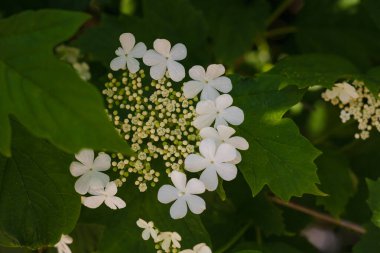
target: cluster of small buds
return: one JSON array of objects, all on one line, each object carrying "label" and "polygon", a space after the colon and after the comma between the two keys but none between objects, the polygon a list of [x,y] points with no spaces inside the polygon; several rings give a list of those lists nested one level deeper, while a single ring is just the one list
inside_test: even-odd
[{"label": "cluster of small buds", "polygon": [[363,82],[355,80],[350,84],[347,82],[339,83],[335,84],[333,88],[322,93],[322,98],[326,101],[330,101],[333,105],[337,105],[341,108],[340,117],[342,122],[344,123],[350,120],[351,118],[358,122],[358,128],[359,132],[354,135],[355,138],[364,140],[369,138],[371,129],[377,129],[380,133],[380,93],[376,96],[367,88]]},{"label": "cluster of small buds", "polygon": [[155,244],[155,248],[157,253],[212,253],[211,249],[204,243],[196,244],[193,249],[187,249],[180,251],[181,247],[180,240],[181,242],[182,238],[177,232],[172,232],[166,231],[161,233],[158,228],[157,229],[152,221],[147,222],[140,218],[136,223],[139,228],[143,229],[142,236],[143,240],[149,240],[151,237]]},{"label": "cluster of small buds", "polygon": [[83,57],[81,57],[81,54],[79,49],[74,47],[70,47],[62,44],[58,46],[55,50],[58,56],[61,60],[66,62],[72,65],[72,66],[76,71],[81,79],[87,81],[91,79],[90,66],[85,62],[79,60]]}]

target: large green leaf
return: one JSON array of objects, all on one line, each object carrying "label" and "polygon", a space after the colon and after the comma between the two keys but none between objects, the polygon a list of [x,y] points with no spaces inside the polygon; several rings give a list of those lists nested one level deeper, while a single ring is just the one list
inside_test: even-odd
[{"label": "large green leaf", "polygon": [[12,150],[13,154],[12,158],[0,157],[0,244],[9,247],[25,246],[32,248],[37,248],[49,245],[53,245],[59,240],[62,233],[67,234],[74,229],[80,210],[80,197],[74,191],[74,180],[68,169],[72,157],[60,151],[46,141],[33,137],[18,125],[14,124],[14,130]]},{"label": "large green leaf", "polygon": [[245,121],[239,128],[239,134],[246,138],[250,145],[249,151],[242,153],[243,159],[239,168],[250,186],[255,196],[266,184],[277,195],[286,200],[293,196],[300,196],[305,193],[321,195],[322,193],[315,184],[319,182],[316,172],[316,167],[313,162],[320,152],[311,145],[309,141],[300,134],[296,125],[289,119],[283,118],[284,113],[301,99],[304,91],[289,87],[282,90],[277,90],[281,80],[273,76],[264,76],[254,80],[249,79],[241,80],[234,80],[235,86],[233,93],[235,104],[244,110],[245,114]]},{"label": "large green leaf", "polygon": [[380,227],[380,180],[374,181],[368,179],[367,182],[369,193],[368,204],[372,212],[372,221],[376,226]]},{"label": "large green leaf", "polygon": [[370,223],[367,233],[363,235],[359,242],[355,245],[353,249],[353,253],[378,253],[378,252],[380,248],[380,239],[379,241],[380,235],[380,228],[377,227],[371,224]]},{"label": "large green leaf", "polygon": [[72,12],[49,10],[41,11],[28,11],[0,21],[0,124],[2,129],[0,133],[0,153],[10,156],[11,129],[8,116],[13,115],[31,132],[39,137],[46,138],[54,144],[64,150],[73,153],[84,147],[90,147],[98,149],[104,149],[127,152],[128,148],[126,143],[120,138],[105,114],[101,97],[94,87],[80,79],[74,70],[54,57],[53,52],[54,46],[72,36],[80,26],[89,16]]}]

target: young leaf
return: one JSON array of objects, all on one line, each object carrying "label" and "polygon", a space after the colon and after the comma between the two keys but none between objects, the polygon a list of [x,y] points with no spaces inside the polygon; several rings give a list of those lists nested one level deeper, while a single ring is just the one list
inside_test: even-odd
[{"label": "young leaf", "polygon": [[380,227],[380,180],[374,181],[367,179],[367,183],[369,192],[368,204],[372,212],[372,221],[376,226]]},{"label": "young leaf", "polygon": [[128,148],[126,143],[119,137],[105,114],[101,97],[93,86],[81,80],[69,66],[55,58],[53,54],[53,47],[72,36],[88,17],[87,15],[72,12],[52,10],[44,10],[40,11],[28,11],[0,21],[0,123],[2,127],[0,134],[0,153],[10,156],[11,129],[9,125],[9,115],[14,115],[30,132],[39,137],[46,138],[61,149],[73,153],[84,147],[91,147],[95,149],[104,149],[127,152]]}]

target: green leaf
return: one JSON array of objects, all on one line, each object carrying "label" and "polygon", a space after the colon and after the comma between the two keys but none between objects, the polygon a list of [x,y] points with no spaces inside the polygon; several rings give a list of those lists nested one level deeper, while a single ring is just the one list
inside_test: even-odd
[{"label": "green leaf", "polygon": [[370,224],[368,228],[368,229],[367,233],[362,236],[359,242],[355,245],[353,249],[353,253],[378,253],[380,246],[380,239],[379,241],[380,235],[380,228],[377,227],[371,224]]},{"label": "green leaf", "polygon": [[240,251],[236,251],[235,253],[261,253],[261,251],[253,250],[244,250]]},{"label": "green leaf", "polygon": [[365,7],[367,11],[370,15],[370,16],[379,29],[380,29],[380,15],[379,17],[380,9],[380,2],[376,0],[363,0],[363,4]]},{"label": "green leaf", "polygon": [[316,54],[304,54],[306,55],[290,56],[285,58],[277,63],[273,69],[266,73],[268,75],[278,75],[281,79],[282,86],[294,85],[300,88],[303,88],[316,85],[320,85],[327,88],[332,87],[335,82],[343,78],[349,78],[356,74],[357,72],[356,68],[348,61],[340,57],[332,55]]},{"label": "green leaf", "polygon": [[378,181],[373,181],[369,179],[366,179],[367,183],[369,192],[369,197],[367,201],[370,208],[372,212],[372,221],[376,226],[380,227],[380,179],[376,180]]},{"label": "green leaf", "polygon": [[335,216],[340,216],[345,210],[345,208],[349,200],[355,193],[355,189],[353,179],[350,174],[349,163],[345,159],[345,157],[335,152],[324,152],[321,156],[317,158],[316,163],[318,167],[318,175],[320,179],[321,183],[320,189],[328,195],[323,197],[317,197],[317,204],[323,205],[325,209]]},{"label": "green leaf", "polygon": [[10,139],[11,131],[8,116],[13,115],[31,132],[37,136],[47,139],[60,148],[68,152],[74,153],[84,147],[90,147],[96,149],[103,149],[127,152],[128,148],[126,143],[120,138],[107,117],[102,103],[102,99],[95,87],[81,80],[72,68],[55,58],[53,54],[53,47],[72,36],[88,17],[87,15],[71,12],[51,10],[44,10],[40,11],[28,11],[0,21],[0,83],[0,124],[5,127],[0,132],[0,153],[10,156]]},{"label": "green leaf", "polygon": [[46,141],[33,137],[18,125],[13,124],[14,131],[12,148],[13,154],[12,158],[0,157],[0,244],[9,247],[15,247],[24,246],[32,248],[37,248],[49,245],[54,245],[60,238],[62,233],[68,234],[73,230],[80,213],[80,196],[74,192],[74,180],[68,170],[72,157],[60,151]]},{"label": "green leaf", "polygon": [[242,153],[243,159],[239,167],[249,185],[254,196],[266,185],[277,195],[283,199],[288,200],[293,196],[301,196],[306,193],[318,195],[324,195],[315,184],[319,182],[316,172],[317,168],[313,162],[320,153],[309,141],[300,134],[298,129],[292,120],[283,118],[284,113],[301,99],[304,91],[289,87],[282,90],[277,89],[281,80],[274,76],[264,76],[254,80],[248,79],[234,80],[235,87],[232,93],[235,103],[238,107],[242,108],[245,113],[245,122],[239,128],[239,134],[248,140],[250,147],[248,151]]},{"label": "green leaf", "polygon": [[366,86],[372,93],[376,95],[379,93],[380,87],[380,66],[379,66],[372,68],[363,76],[363,80]]}]

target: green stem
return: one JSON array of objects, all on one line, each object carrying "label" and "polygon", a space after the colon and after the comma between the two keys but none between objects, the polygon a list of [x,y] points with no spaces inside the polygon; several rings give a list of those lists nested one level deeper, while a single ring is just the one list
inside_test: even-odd
[{"label": "green stem", "polygon": [[263,241],[262,242],[262,238],[261,229],[258,227],[256,227],[256,241],[259,246],[261,246]]},{"label": "green stem", "polygon": [[225,252],[233,246],[245,233],[251,226],[252,225],[252,221],[251,220],[247,222],[227,243],[217,250],[216,249],[215,253],[221,253]]},{"label": "green stem", "polygon": [[287,26],[285,27],[278,28],[271,30],[270,30],[265,33],[265,37],[267,38],[271,38],[274,37],[288,34],[297,32],[297,28],[293,26]]},{"label": "green stem", "polygon": [[284,0],[274,11],[269,17],[266,22],[267,26],[270,26],[287,8],[292,4],[294,0]]}]

